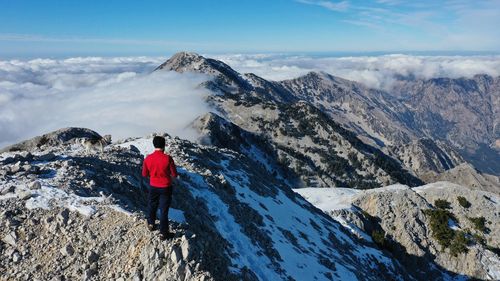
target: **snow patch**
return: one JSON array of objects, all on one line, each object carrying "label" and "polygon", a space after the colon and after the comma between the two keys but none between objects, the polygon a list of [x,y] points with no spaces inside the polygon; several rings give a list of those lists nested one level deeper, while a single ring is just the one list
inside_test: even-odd
[{"label": "snow patch", "polygon": [[316,207],[320,209],[325,212],[328,212],[334,210],[349,209],[352,207],[352,203],[355,197],[363,191],[359,190],[348,188],[298,188],[293,191],[299,194]]},{"label": "snow patch", "polygon": [[32,197],[26,201],[26,208],[31,209],[41,208],[44,209],[50,209],[56,207],[61,207],[68,208],[69,210],[77,212],[85,216],[91,216],[95,214],[97,210],[93,203],[95,204],[103,202],[106,198],[105,196],[97,197],[81,197],[74,194],[69,194],[62,190],[56,187],[44,186],[39,190],[33,191],[33,197]]}]

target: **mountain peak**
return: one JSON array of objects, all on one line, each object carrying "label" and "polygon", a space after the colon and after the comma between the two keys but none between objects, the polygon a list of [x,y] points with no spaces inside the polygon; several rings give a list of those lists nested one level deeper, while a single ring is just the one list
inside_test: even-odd
[{"label": "mountain peak", "polygon": [[196,53],[188,52],[180,52],[175,54],[170,58],[162,64],[158,66],[156,70],[164,70],[180,72],[180,73],[187,72],[193,72],[202,73],[215,76],[222,75],[228,77],[232,79],[240,80],[239,74],[228,65],[221,61],[214,59],[204,57]]},{"label": "mountain peak", "polygon": [[190,52],[178,52],[154,70],[159,70],[163,69],[168,70],[179,72],[185,72],[194,71],[202,64],[206,62],[206,58],[196,53]]}]

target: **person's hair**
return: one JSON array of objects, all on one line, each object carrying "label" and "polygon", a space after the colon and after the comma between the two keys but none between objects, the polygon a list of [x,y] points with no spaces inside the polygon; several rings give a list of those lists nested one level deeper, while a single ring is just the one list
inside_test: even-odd
[{"label": "person's hair", "polygon": [[163,148],[165,148],[165,144],[166,142],[164,137],[160,136],[155,136],[153,139],[153,144],[155,148],[165,149]]}]

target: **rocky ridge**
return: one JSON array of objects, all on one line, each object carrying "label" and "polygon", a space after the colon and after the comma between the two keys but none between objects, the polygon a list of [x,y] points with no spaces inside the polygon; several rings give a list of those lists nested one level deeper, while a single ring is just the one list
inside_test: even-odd
[{"label": "rocky ridge", "polygon": [[496,148],[499,141],[498,132],[500,100],[499,79],[483,75],[478,75],[472,79],[455,79],[441,78],[425,80],[406,79],[399,81],[393,89],[387,92],[368,88],[359,83],[332,76],[326,73],[314,72],[294,79],[282,81],[268,81],[253,74],[240,74],[222,62],[191,53],[178,53],[161,65],[158,69],[182,72],[198,72],[210,75],[214,79],[203,85],[217,94],[207,98],[224,117],[246,130],[255,131],[249,119],[238,114],[249,110],[271,115],[276,113],[266,110],[284,104],[288,105],[300,102],[305,102],[323,112],[333,121],[353,132],[366,143],[381,149],[389,145],[394,146],[407,145],[422,138],[437,142],[434,146],[440,146],[444,143],[458,152],[460,156],[484,172],[498,174],[498,160],[500,151]]},{"label": "rocky ridge", "polygon": [[[354,280],[405,280],[410,277],[399,264],[381,251],[372,243],[360,240],[349,231],[301,198],[244,155],[231,150],[199,145],[167,136],[167,148],[179,166],[180,179],[174,191],[171,229],[175,234],[175,239],[165,242],[158,241],[157,233],[148,233],[143,215],[144,207],[144,194],[140,182],[140,166],[143,154],[151,150],[151,138],[137,138],[120,141],[106,148],[104,154],[88,154],[71,139],[54,146],[22,146],[29,151],[5,152],[0,155],[2,166],[0,206],[2,218],[0,232],[0,267],[4,278],[49,280],[53,278],[96,280],[119,279],[130,280],[240,280],[295,279],[313,278],[319,280],[345,279]],[[48,135],[58,138],[57,132]]]},{"label": "rocky ridge", "polygon": [[[274,151],[274,161],[281,165],[280,170],[290,171],[286,178],[295,186],[357,186],[361,188],[371,188],[398,182],[403,182],[412,186],[423,183],[396,160],[375,146],[365,144],[354,134],[335,121],[327,114],[310,103],[299,98],[277,82],[270,82],[251,74],[242,75],[231,69],[228,65],[190,53],[178,53],[158,68],[158,69],[183,72],[190,71],[213,75],[213,80],[204,85],[215,93],[207,98],[209,103],[218,111],[219,117],[237,126],[243,131],[253,134],[252,140],[259,139],[259,143],[264,143]],[[195,123],[198,130],[208,131]]]}]

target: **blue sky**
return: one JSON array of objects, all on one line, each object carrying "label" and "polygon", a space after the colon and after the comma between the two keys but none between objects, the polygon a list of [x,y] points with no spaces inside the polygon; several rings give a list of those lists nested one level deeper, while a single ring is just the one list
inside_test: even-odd
[{"label": "blue sky", "polygon": [[197,1],[191,0],[179,1],[69,0],[65,1],[43,0],[0,0],[0,57],[87,55],[167,55],[177,51],[184,50],[206,53],[245,52],[391,52],[418,51],[476,51],[499,52],[500,46],[500,0],[486,0],[466,1],[462,0],[432,1],[379,0],[367,1],[348,0],[344,1],[311,0]]}]

